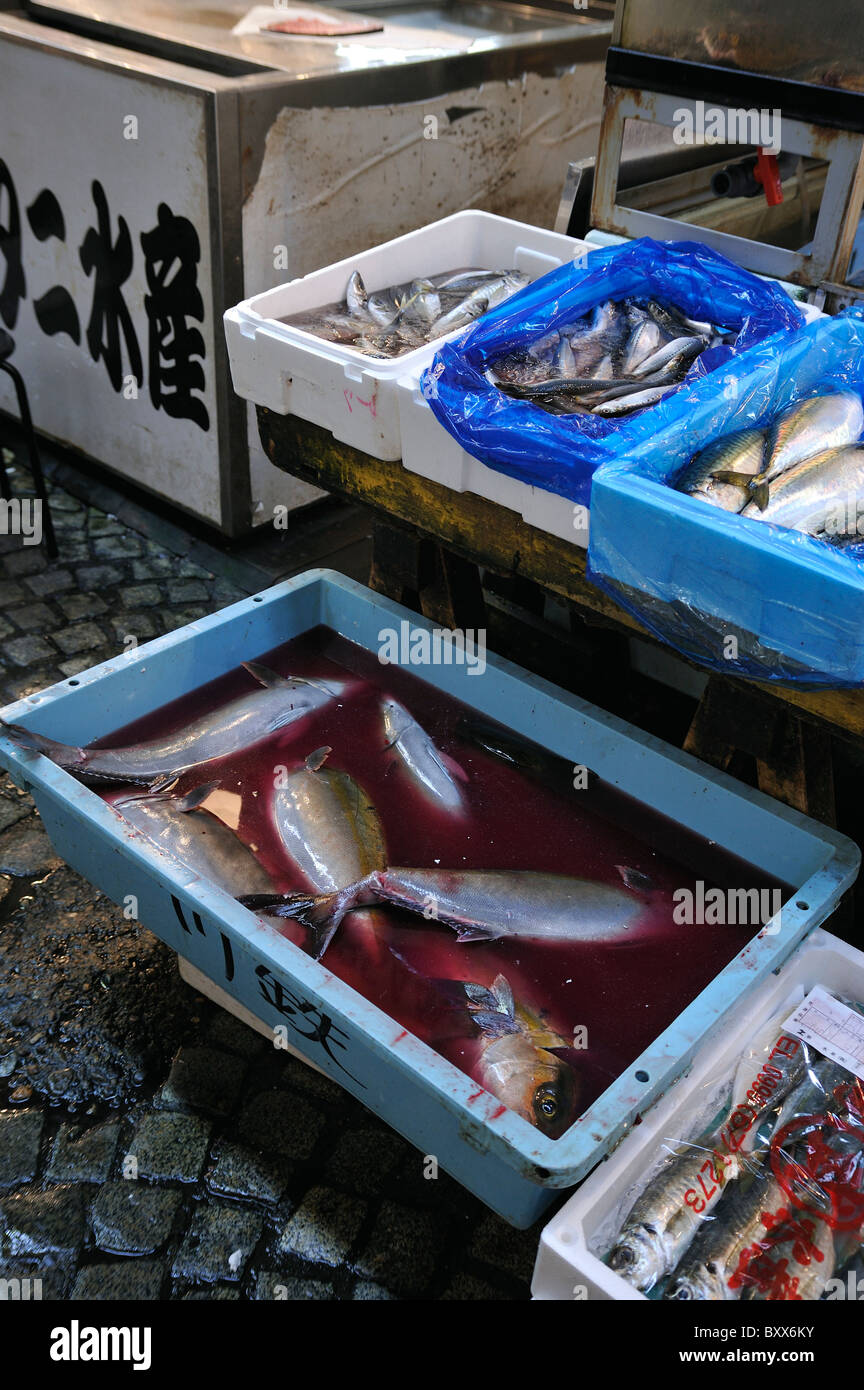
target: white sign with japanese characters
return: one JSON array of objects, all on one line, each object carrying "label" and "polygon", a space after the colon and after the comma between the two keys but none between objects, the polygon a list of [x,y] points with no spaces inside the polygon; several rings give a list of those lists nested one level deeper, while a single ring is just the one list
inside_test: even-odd
[{"label": "white sign with japanese characters", "polygon": [[[209,239],[205,93],[181,89],[4,38],[0,40],[0,324],[16,341],[12,360],[25,378],[36,428],[78,449],[155,492],[218,524],[221,508],[214,370],[214,313]],[[15,413],[14,396],[7,378],[0,376],[0,407]]]}]

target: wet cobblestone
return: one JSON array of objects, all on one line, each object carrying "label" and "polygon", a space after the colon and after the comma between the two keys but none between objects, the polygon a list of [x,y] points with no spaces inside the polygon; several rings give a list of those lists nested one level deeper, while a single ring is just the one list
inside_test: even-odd
[{"label": "wet cobblestone", "polygon": [[[43,1299],[348,1300],[525,1298],[537,1233],[514,1233],[447,1176],[424,1180],[423,1157],[343,1091],[186,986],[177,974],[176,954],[69,869],[55,856],[30,799],[0,773],[0,1178],[0,1278],[41,1278]],[[61,557],[48,563],[42,549],[0,536],[0,706],[118,655],[130,635],[142,642],[244,597],[229,564],[221,573],[216,552],[171,553],[156,520],[149,535],[55,487],[51,495]],[[213,569],[195,562],[213,554]],[[16,491],[28,481],[18,468]]]}]

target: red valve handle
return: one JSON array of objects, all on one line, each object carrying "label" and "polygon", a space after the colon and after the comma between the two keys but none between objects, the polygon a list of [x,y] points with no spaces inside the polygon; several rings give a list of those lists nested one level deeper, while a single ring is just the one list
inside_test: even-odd
[{"label": "red valve handle", "polygon": [[768,204],[772,206],[782,203],[783,195],[776,154],[766,152],[763,147],[759,147],[754,172],[754,179],[761,184]]}]

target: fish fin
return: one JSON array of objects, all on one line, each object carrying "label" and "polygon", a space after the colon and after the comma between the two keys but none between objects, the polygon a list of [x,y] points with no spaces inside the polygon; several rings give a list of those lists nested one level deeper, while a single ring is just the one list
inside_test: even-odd
[{"label": "fish fin", "polygon": [[436,750],[438,758],[444,768],[444,770],[464,783],[468,783],[470,779],[467,772],[461,765],[452,755]]},{"label": "fish fin", "polygon": [[279,675],[268,667],[257,661],[243,661],[242,666],[259,684],[266,688],[271,688],[286,684],[285,678]]},{"label": "fish fin", "polygon": [[615,867],[626,887],[636,892],[649,892],[654,890],[656,886],[650,876],[639,870],[627,866],[617,865]]},{"label": "fish fin", "polygon": [[305,760],[305,767],[311,772],[317,772],[324,764],[329,756],[333,752],[332,747],[325,745],[315,750],[309,754]]},{"label": "fish fin", "polygon": [[190,812],[198,809],[211,794],[218,789],[220,784],[217,780],[209,783],[197,786],[179,798],[170,798],[175,801],[176,809],[184,813]]},{"label": "fish fin", "polygon": [[488,941],[497,939],[500,933],[491,928],[484,927],[477,924],[456,927],[458,943],[483,940]]},{"label": "fish fin", "polygon": [[153,800],[168,801],[172,800],[171,789],[179,783],[179,777],[165,777],[157,780],[152,787],[143,787],[132,793],[118,797],[111,804],[113,808],[117,809],[125,805],[143,800],[151,801]]},{"label": "fish fin", "polygon": [[574,1070],[579,1070],[580,1064],[584,1064],[584,1052],[573,1047],[564,1045],[564,1046],[543,1047],[543,1050],[560,1059],[567,1063]]},{"label": "fish fin", "polygon": [[30,751],[37,752],[49,758],[60,766],[69,770],[86,763],[87,758],[86,751],[81,747],[61,743],[27,729],[17,724],[9,723],[0,718],[0,728],[20,746]]},{"label": "fish fin", "polygon": [[149,784],[146,795],[154,796],[166,794],[179,783],[179,776],[169,773],[159,777]]},{"label": "fish fin", "polygon": [[508,1015],[511,1019],[515,1018],[515,1004],[512,989],[509,983],[503,975],[499,973],[494,980],[491,988],[496,999],[500,1010]]},{"label": "fish fin", "polygon": [[770,485],[766,482],[758,482],[750,487],[749,494],[752,499],[760,511],[764,511],[768,505],[770,498]]},{"label": "fish fin", "polygon": [[519,1026],[513,1018],[497,1010],[471,1010],[471,1018],[478,1030],[488,1037],[497,1037],[510,1035],[521,1032]]},{"label": "fish fin", "polygon": [[728,470],[718,470],[710,475],[713,480],[736,487],[750,496],[751,491],[752,475],[744,475]]}]

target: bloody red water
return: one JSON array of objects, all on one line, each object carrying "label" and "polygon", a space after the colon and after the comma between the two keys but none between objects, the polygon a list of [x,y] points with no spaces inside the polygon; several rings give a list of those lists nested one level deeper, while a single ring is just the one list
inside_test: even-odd
[{"label": "bloody red water", "polygon": [[[256,659],[282,674],[348,681],[344,695],[245,753],[183,775],[177,793],[213,780],[242,799],[237,833],[258,855],[283,892],[312,888],[286,856],[270,813],[275,768],[293,769],[322,744],[332,748],[327,765],[349,773],[366,791],[385,827],[389,864],[442,869],[525,869],[571,875],[621,887],[624,867],[635,880],[634,923],[614,944],[572,944],[512,939],[460,944],[452,927],[387,907],[378,912],[375,938],[347,918],[326,952],[326,967],[475,1078],[481,1049],[467,1015],[454,1010],[436,980],[469,980],[486,985],[503,973],[519,1002],[541,1015],[567,1045],[579,1026],[587,1029],[587,1045],[576,1058],[582,1110],[628,1067],[756,933],[757,927],[675,923],[673,893],[702,881],[706,886],[777,889],[778,885],[734,857],[598,780],[582,791],[566,787],[559,775],[529,775],[468,741],[456,728],[468,709],[402,668],[381,665],[376,656],[324,628],[317,628]],[[380,704],[383,695],[399,699],[464,773],[465,815],[444,811],[415,786],[397,751],[386,747]],[[248,673],[239,668],[101,741],[115,748],[162,734],[254,687]],[[278,928],[299,945],[307,940],[306,928],[286,920]]]}]

